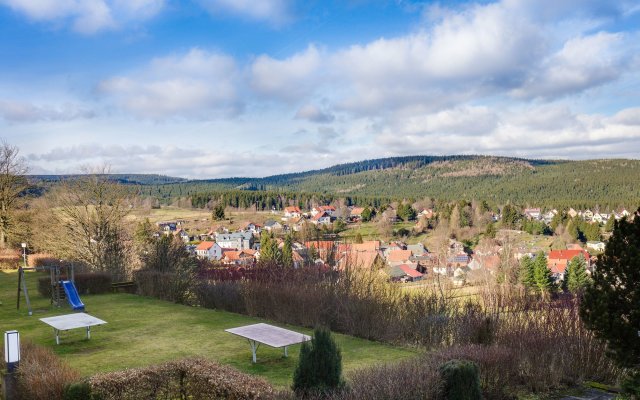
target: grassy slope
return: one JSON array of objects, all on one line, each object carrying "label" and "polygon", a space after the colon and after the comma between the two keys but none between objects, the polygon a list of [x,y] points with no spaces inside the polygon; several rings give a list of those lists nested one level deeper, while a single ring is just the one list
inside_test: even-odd
[{"label": "grassy slope", "polygon": [[[51,348],[84,375],[148,365],[174,359],[191,356],[201,356],[234,366],[242,371],[262,376],[276,386],[285,387],[290,385],[300,346],[289,348],[289,358],[282,358],[282,350],[261,346],[258,351],[258,363],[252,366],[250,348],[245,340],[224,332],[224,329],[263,321],[259,319],[221,311],[184,306],[133,295],[115,294],[83,296],[83,300],[90,314],[107,321],[108,325],[93,327],[91,340],[85,340],[84,331],[80,329],[63,332],[61,345],[56,346],[52,329],[37,319],[44,317],[69,313],[70,309],[49,307],[49,300],[41,297],[36,290],[36,273],[28,274],[30,296],[35,314],[29,318],[25,307],[16,312],[15,304],[16,298],[17,272],[0,272],[0,331],[16,329],[21,332],[22,337]],[[405,359],[415,354],[414,350],[390,346],[342,335],[334,335],[343,352],[343,363],[345,372],[383,362]],[[289,327],[298,331],[310,334],[310,330],[297,327]]]}]

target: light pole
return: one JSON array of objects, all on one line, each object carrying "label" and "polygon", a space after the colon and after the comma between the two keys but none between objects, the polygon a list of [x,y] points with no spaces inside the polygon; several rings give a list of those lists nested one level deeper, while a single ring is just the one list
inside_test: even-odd
[{"label": "light pole", "polygon": [[26,256],[26,250],[27,244],[23,242],[22,244],[21,242],[21,246],[23,249],[23,261],[25,269],[27,267]]}]

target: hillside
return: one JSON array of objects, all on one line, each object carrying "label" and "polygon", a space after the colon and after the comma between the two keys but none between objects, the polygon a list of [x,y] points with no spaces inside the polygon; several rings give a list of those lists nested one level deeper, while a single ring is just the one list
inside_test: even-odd
[{"label": "hillside", "polygon": [[[325,201],[343,197],[355,202],[359,199],[379,199],[383,202],[389,199],[416,199],[429,197],[441,200],[477,199],[499,204],[509,201],[523,205],[591,207],[637,207],[640,203],[640,187],[636,184],[640,179],[640,160],[596,160],[574,161],[539,160],[486,156],[406,156],[363,161],[338,165],[323,169],[258,178],[240,177],[204,180],[189,180],[158,175],[128,174],[110,176],[115,180],[137,187],[140,195],[158,197],[166,201],[180,197],[198,198],[194,205],[201,206],[225,193],[227,204],[245,206],[258,203],[268,208],[272,205],[278,206],[288,200],[299,202],[314,198]],[[63,178],[73,178],[73,176],[31,176],[34,180],[45,186],[51,185]],[[273,201],[273,197],[280,197],[279,201]]]},{"label": "hillside", "polygon": [[213,180],[196,180],[155,186],[141,190],[149,194],[157,193],[162,197],[189,196],[199,193],[241,190],[324,194],[333,197],[361,197],[416,198],[431,197],[443,200],[472,199],[486,200],[493,203],[502,203],[510,201],[520,204],[533,204],[555,206],[585,206],[634,207],[640,204],[640,187],[636,184],[640,179],[640,160],[597,160],[575,161],[530,160],[513,158],[481,156],[411,156],[371,160],[339,165],[320,170],[258,178],[233,178]]}]

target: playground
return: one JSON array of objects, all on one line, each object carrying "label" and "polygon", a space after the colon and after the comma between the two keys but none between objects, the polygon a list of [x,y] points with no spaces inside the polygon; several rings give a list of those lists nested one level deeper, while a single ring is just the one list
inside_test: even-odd
[{"label": "playground", "polygon": [[[86,339],[86,332],[82,329],[75,329],[63,332],[60,345],[56,345],[53,329],[39,319],[73,313],[71,305],[63,299],[60,307],[51,306],[51,298],[42,297],[36,289],[37,277],[49,276],[50,271],[41,272],[25,271],[24,275],[33,313],[30,317],[22,295],[20,309],[16,311],[16,297],[19,275],[18,271],[0,271],[0,331],[19,330],[22,338],[50,348],[64,360],[83,375],[89,376],[99,372],[114,371],[132,367],[140,367],[192,356],[201,356],[232,366],[242,371],[264,377],[274,385],[280,387],[289,387],[298,358],[299,344],[288,348],[288,358],[283,357],[283,350],[266,346],[259,348],[257,363],[252,363],[252,351],[246,341],[224,330],[257,323],[268,323],[308,335],[312,334],[312,330],[295,326],[285,326],[268,321],[222,311],[180,305],[135,295],[120,293],[82,296],[76,300],[84,304],[86,312],[108,323],[92,328],[90,341]],[[417,350],[391,346],[339,334],[334,336],[342,351],[344,371],[347,375],[353,370],[386,362],[397,361],[415,356]]]}]

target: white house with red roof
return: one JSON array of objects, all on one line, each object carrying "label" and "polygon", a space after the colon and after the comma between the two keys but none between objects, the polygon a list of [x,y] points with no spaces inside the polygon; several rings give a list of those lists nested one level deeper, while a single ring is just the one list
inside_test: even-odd
[{"label": "white house with red roof", "polygon": [[317,225],[330,224],[331,222],[331,216],[326,212],[321,212],[323,213],[318,213],[309,220],[314,224]]},{"label": "white house with red roof", "polygon": [[326,213],[331,217],[333,217],[336,211],[335,207],[328,205],[330,206],[319,206],[313,207],[311,211],[311,215],[314,217],[318,214]]},{"label": "white house with red roof", "polygon": [[219,260],[222,256],[223,250],[218,243],[211,241],[203,241],[195,248],[196,254],[199,258],[205,258],[211,260],[211,259],[215,260]]},{"label": "white house with red roof", "polygon": [[298,218],[302,216],[302,212],[300,208],[296,206],[289,206],[284,208],[284,216],[287,218]]}]

